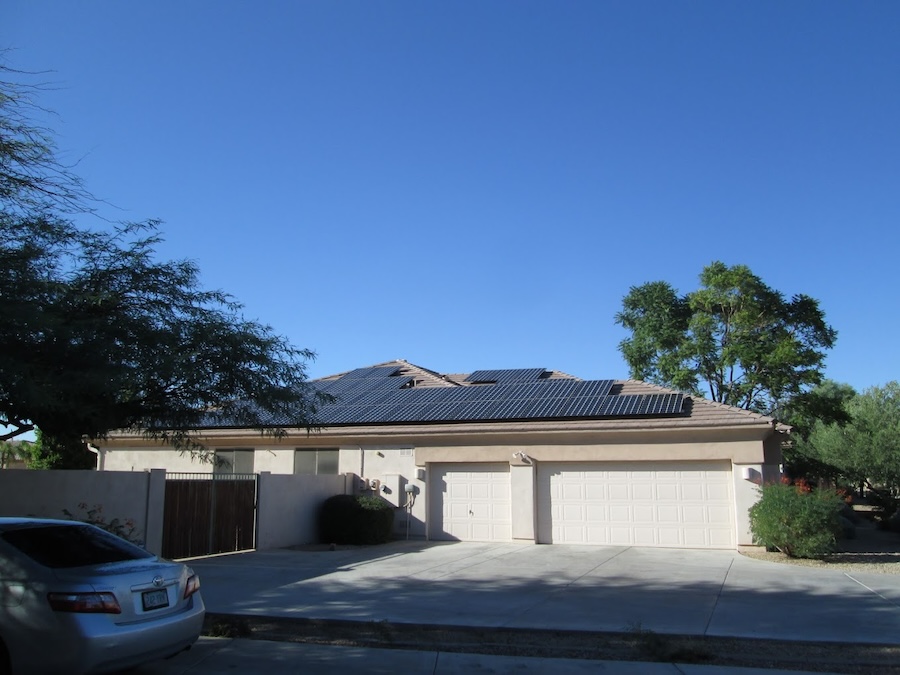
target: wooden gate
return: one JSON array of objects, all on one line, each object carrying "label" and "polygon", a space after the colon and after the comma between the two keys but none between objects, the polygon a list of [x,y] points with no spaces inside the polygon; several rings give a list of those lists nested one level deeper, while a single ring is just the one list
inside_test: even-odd
[{"label": "wooden gate", "polygon": [[166,479],[162,556],[172,559],[254,549],[256,532],[257,474],[168,473]]}]

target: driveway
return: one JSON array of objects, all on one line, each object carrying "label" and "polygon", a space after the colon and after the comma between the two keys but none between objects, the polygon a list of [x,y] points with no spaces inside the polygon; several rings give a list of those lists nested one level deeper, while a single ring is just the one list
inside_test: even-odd
[{"label": "driveway", "polygon": [[719,551],[523,544],[394,542],[388,545],[341,550],[278,550],[232,554],[190,561],[200,577],[208,612],[302,618],[464,626],[627,632],[638,627],[660,633],[837,642],[896,643],[900,630],[900,575],[867,574],[859,575],[751,560],[733,551]]}]

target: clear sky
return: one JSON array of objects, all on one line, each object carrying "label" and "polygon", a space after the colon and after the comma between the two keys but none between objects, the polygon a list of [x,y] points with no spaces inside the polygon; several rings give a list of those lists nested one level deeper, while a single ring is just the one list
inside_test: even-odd
[{"label": "clear sky", "polygon": [[60,148],[94,194],[117,206],[107,214],[117,219],[165,221],[161,256],[197,260],[205,286],[225,289],[245,305],[245,313],[319,355],[309,368],[313,378],[398,358],[443,372],[541,366],[586,378],[622,378],[629,374],[616,346],[627,335],[613,320],[631,286],[664,279],[683,292],[696,289],[701,268],[714,260],[745,265],[786,296],[801,292],[816,297],[840,337],[827,362],[827,377],[863,388],[898,378],[900,211],[900,2],[564,1],[230,1],[4,0],[0,6],[0,44],[12,48],[5,65],[45,73],[40,79],[57,85],[41,101],[55,112]]}]

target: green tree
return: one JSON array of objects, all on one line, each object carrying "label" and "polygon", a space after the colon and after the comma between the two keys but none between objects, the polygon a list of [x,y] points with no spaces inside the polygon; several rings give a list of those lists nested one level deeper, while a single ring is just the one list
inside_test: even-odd
[{"label": "green tree", "polygon": [[155,254],[160,239],[159,222],[127,223],[92,230],[76,223],[72,215],[85,195],[80,182],[56,161],[54,147],[46,132],[27,125],[27,101],[20,90],[0,82],[0,314],[0,424],[10,428],[0,436],[4,441],[36,428],[41,430],[38,464],[58,468],[94,466],[82,438],[98,438],[116,429],[137,430],[208,458],[207,450],[197,441],[196,430],[217,419],[279,435],[288,427],[309,427],[320,398],[306,385],[306,364],[314,353],[296,347],[268,326],[242,316],[242,306],[224,291],[202,289],[197,266],[189,260],[159,261]]},{"label": "green tree", "polygon": [[864,485],[882,500],[888,516],[897,509],[900,496],[900,383],[893,381],[883,386],[872,387],[852,398],[845,406],[851,420],[846,424],[818,422],[814,425],[806,440],[799,443],[797,450],[800,455],[823,463],[835,468],[841,478],[854,485]]},{"label": "green tree", "polygon": [[826,380],[813,389],[797,396],[786,404],[782,421],[792,427],[790,442],[783,447],[783,459],[786,473],[794,479],[802,478],[812,481],[823,479],[833,482],[840,482],[841,472],[835,467],[803,451],[803,447],[818,422],[832,423],[842,427],[851,422],[852,418],[847,408],[848,404],[858,393],[852,386],[830,380]]},{"label": "green tree", "polygon": [[712,262],[700,275],[701,288],[682,296],[667,282],[658,281],[631,288],[615,321],[632,333],[620,343],[620,349],[629,366],[632,377],[708,397],[715,401],[781,417],[785,404],[821,382],[826,348],[832,348],[837,332],[828,326],[816,300],[806,295],[796,295],[789,300],[765,284],[745,266]]}]

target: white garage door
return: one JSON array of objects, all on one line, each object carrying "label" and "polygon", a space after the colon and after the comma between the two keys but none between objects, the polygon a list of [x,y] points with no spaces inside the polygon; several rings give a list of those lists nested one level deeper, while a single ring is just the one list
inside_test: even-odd
[{"label": "white garage door", "polygon": [[431,499],[429,538],[470,541],[507,541],[511,539],[511,521],[509,464],[436,464],[430,470],[429,494]]},{"label": "white garage door", "polygon": [[538,468],[539,542],[555,543],[703,548],[735,548],[735,534],[731,463],[727,462],[613,462],[607,463],[541,463]]}]

